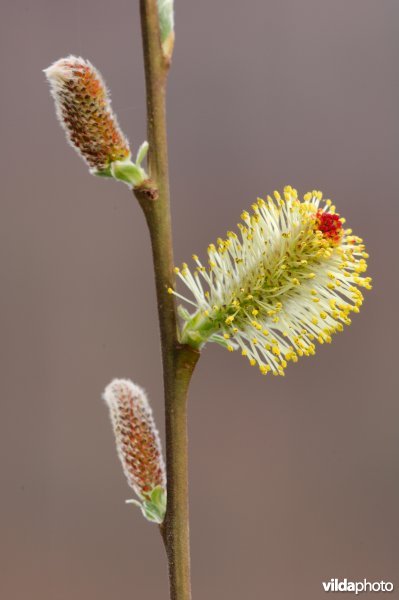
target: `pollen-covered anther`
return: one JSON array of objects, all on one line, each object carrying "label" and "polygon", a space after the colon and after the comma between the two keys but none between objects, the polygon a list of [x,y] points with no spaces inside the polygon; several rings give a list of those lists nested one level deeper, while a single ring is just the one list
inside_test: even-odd
[{"label": "pollen-covered anther", "polygon": [[127,160],[130,156],[129,143],[120,129],[117,119],[111,107],[110,97],[101,75],[90,62],[78,57],[70,56],[57,61],[45,70],[55,104],[57,116],[66,134],[68,140],[71,144],[95,172],[106,171],[112,162]]}]

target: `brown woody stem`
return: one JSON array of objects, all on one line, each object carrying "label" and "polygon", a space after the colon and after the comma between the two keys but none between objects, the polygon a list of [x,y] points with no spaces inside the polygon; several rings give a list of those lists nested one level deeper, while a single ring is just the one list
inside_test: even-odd
[{"label": "brown woody stem", "polygon": [[168,558],[171,600],[191,600],[188,501],[187,440],[187,393],[191,377],[199,356],[199,352],[178,342],[176,307],[173,295],[167,293],[168,288],[174,285],[172,236],[169,200],[169,183],[165,102],[167,77],[170,61],[163,56],[160,39],[157,0],[140,0],[141,20],[143,43],[147,99],[147,118],[149,149],[148,164],[150,180],[134,190],[145,215],[150,233],[153,257],[161,340],[165,401],[166,429],[166,453],[168,488],[167,512],[161,530]]}]

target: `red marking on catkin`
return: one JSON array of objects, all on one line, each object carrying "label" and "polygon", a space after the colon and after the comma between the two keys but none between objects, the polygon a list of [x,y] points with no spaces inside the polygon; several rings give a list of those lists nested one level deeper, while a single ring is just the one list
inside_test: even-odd
[{"label": "red marking on catkin", "polygon": [[334,242],[338,242],[341,238],[343,231],[343,225],[340,219],[339,215],[323,212],[325,211],[318,210],[316,214],[316,226],[318,230],[322,232],[324,236]]}]

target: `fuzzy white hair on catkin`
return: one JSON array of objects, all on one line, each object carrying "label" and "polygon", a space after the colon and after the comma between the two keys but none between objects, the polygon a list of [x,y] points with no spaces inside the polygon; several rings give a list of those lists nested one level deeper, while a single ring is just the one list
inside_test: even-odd
[{"label": "fuzzy white hair on catkin", "polygon": [[[52,88],[55,88],[57,84],[61,84],[68,80],[76,78],[73,74],[73,70],[74,66],[83,65],[89,68],[96,76],[105,90],[106,90],[108,99],[109,99],[110,93],[101,74],[98,70],[90,61],[79,56],[71,55],[57,60],[44,70],[43,71],[47,78]],[[69,66],[71,62],[73,66]]]},{"label": "fuzzy white hair on catkin", "polygon": [[125,396],[129,393],[132,398],[143,401],[152,413],[145,390],[129,379],[119,379],[115,378],[105,389],[103,395],[104,400],[110,409],[115,408],[118,402],[117,393],[122,390]]}]

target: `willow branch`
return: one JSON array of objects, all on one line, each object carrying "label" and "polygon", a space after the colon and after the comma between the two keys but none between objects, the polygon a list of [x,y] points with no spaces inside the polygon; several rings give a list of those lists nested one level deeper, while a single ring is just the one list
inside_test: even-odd
[{"label": "willow branch", "polygon": [[199,356],[198,352],[190,347],[179,343],[177,332],[177,318],[174,297],[166,292],[174,284],[172,235],[171,226],[165,102],[167,76],[169,68],[169,62],[162,53],[160,38],[158,13],[156,0],[140,0],[140,4],[147,100],[147,119],[149,150],[148,164],[150,181],[135,190],[135,194],[144,212],[150,233],[152,248],[161,338],[165,401],[166,433],[166,454],[168,485],[167,513],[161,530],[168,558],[171,600],[191,600],[188,506],[187,441],[187,394],[191,376]]}]

